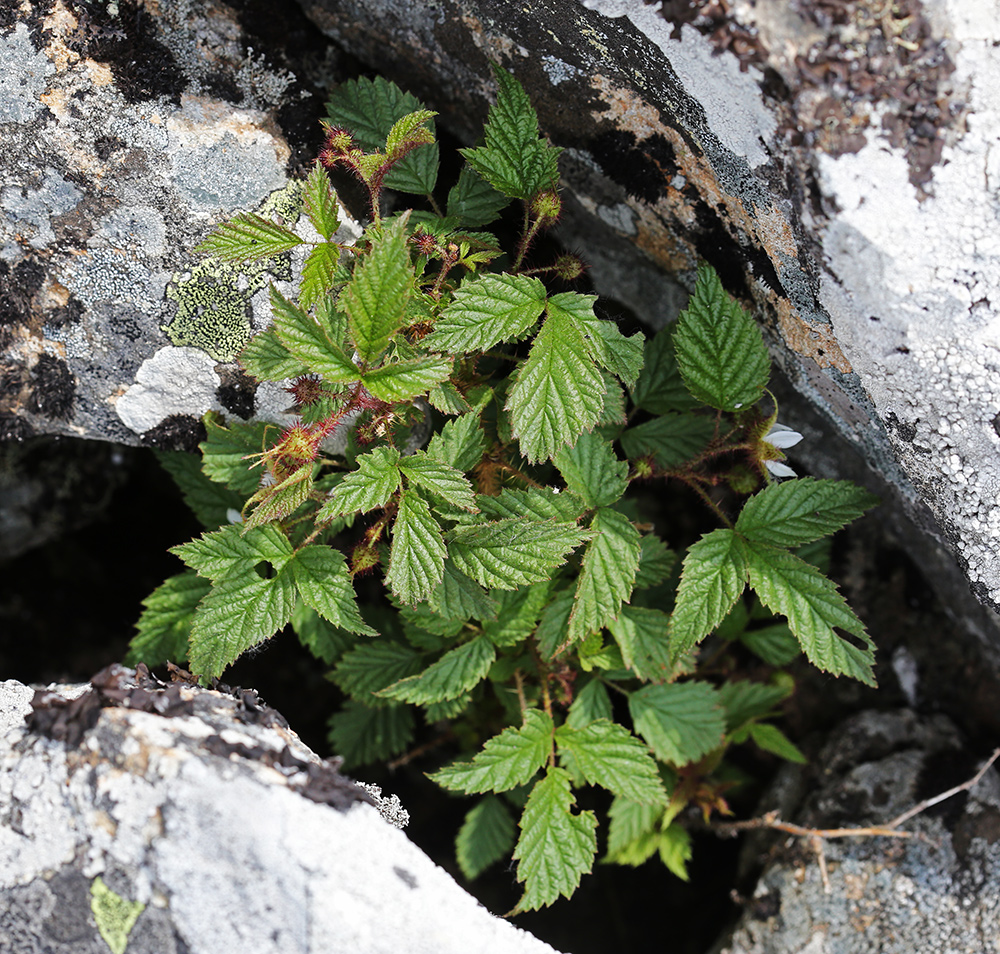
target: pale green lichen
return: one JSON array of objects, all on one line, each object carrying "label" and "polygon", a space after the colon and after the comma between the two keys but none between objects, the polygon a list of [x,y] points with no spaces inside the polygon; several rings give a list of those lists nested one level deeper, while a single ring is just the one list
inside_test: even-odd
[{"label": "pale green lichen", "polygon": [[129,935],[139,916],[145,907],[144,903],[127,901],[106,886],[101,878],[97,876],[91,885],[91,907],[99,932],[113,954],[125,954]]},{"label": "pale green lichen", "polygon": [[[260,262],[230,263],[207,257],[193,267],[185,277],[175,273],[165,295],[177,304],[177,312],[163,329],[174,345],[198,347],[220,362],[232,361],[254,333],[251,299],[272,280],[290,281],[292,277],[290,256],[286,254]],[[255,212],[265,217],[280,218],[292,225],[297,221],[302,207],[300,183],[293,181],[283,188],[272,193]]]}]

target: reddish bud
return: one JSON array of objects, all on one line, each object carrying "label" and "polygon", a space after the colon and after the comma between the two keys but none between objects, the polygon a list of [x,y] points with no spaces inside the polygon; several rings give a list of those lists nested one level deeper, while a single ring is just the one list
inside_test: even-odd
[{"label": "reddish bud", "polygon": [[573,281],[581,276],[585,272],[585,267],[582,261],[574,255],[566,254],[557,258],[552,267],[554,274],[561,279],[568,282]]},{"label": "reddish bud", "polygon": [[307,375],[296,378],[292,386],[284,389],[288,393],[294,397],[294,410],[299,412],[303,407],[313,404],[328,393],[317,376],[313,375]]}]

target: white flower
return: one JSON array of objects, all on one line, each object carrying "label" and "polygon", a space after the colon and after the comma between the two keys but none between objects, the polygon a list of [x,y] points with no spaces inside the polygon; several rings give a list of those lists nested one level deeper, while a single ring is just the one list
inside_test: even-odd
[{"label": "white flower", "polygon": [[763,462],[769,473],[776,477],[783,478],[795,478],[797,475],[793,469],[778,461],[767,460]]},{"label": "white flower", "polygon": [[[774,423],[764,437],[763,442],[780,451],[797,445],[803,438],[801,434],[784,425]],[[780,478],[793,478],[797,476],[794,470],[779,460],[766,459],[762,462],[770,474]]]},{"label": "white flower", "polygon": [[243,517],[240,512],[233,508],[228,508],[226,515],[230,524],[243,523]]}]

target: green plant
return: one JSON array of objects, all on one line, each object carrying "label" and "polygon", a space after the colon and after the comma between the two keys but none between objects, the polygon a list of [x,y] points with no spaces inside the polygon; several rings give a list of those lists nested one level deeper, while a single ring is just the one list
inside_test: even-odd
[{"label": "green plant", "polygon": [[[484,796],[469,809],[457,838],[458,863],[470,878],[512,850],[525,891],[517,910],[536,909],[572,892],[596,859],[596,813],[575,810],[574,788],[596,784],[612,793],[607,858],[635,865],[656,854],[682,878],[691,848],[682,810],[725,811],[726,750],[745,741],[794,761],[803,757],[772,720],[793,684],[784,667],[801,651],[824,671],[872,683],[873,649],[864,627],[820,568],[816,543],[872,507],[875,498],[847,482],[804,478],[774,483],[768,469],[781,469],[781,430],[767,390],[770,362],[759,328],[703,265],[691,302],[676,324],[644,342],[594,314],[595,297],[543,283],[576,280],[583,268],[571,255],[528,268],[536,237],[560,215],[558,150],[540,136],[536,114],[515,78],[497,68],[498,97],[479,146],[461,151],[466,163],[441,208],[437,196],[438,155],[430,111],[384,80],[347,82],[332,96],[325,148],[302,187],[299,223],[242,214],[214,230],[199,250],[231,262],[304,254],[296,300],[271,287],[273,322],[241,351],[241,367],[260,381],[290,380],[297,420],[283,429],[208,416],[201,459],[161,454],[208,532],[173,550],[188,566],[147,598],[130,661],[186,661],[199,677],[216,677],[240,655],[289,625],[349,699],[331,721],[331,742],[350,765],[387,759],[410,745],[418,712],[429,725],[445,720],[469,758],[444,765],[430,776],[448,791]],[[651,523],[635,490],[670,483],[689,487],[719,524],[678,557]],[[350,170],[369,190],[371,221],[356,244],[338,242],[339,211],[326,167]],[[489,226],[514,199],[524,208],[510,253]],[[764,664],[764,682],[717,664],[737,645]],[[385,213],[383,189],[426,196],[426,208]],[[347,434],[339,457],[323,450],[330,437]],[[359,610],[355,585],[370,595]],[[698,650],[713,633],[713,653]]]}]

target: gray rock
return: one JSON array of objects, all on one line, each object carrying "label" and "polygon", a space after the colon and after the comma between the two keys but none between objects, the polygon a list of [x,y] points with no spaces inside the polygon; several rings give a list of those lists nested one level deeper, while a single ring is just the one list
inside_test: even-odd
[{"label": "gray rock", "polygon": [[[830,892],[825,890],[816,855],[804,839],[774,834],[751,841],[750,854],[770,859],[732,936],[717,949],[717,954],[904,954],[928,951],[958,953],[994,950],[1000,938],[1000,909],[995,894],[1000,874],[1000,776],[991,768],[974,788],[914,817],[902,827],[918,836],[907,840],[872,837],[824,841]],[[778,786],[766,807],[780,809],[781,817],[811,827],[859,826],[889,822],[920,801],[974,776],[976,762],[961,750],[956,730],[943,718],[922,719],[909,710],[888,713],[864,712],[842,725],[815,761],[814,777]],[[810,794],[796,806],[804,790]]]},{"label": "gray rock", "polygon": [[207,954],[228,948],[287,954],[349,951],[370,954],[482,951],[543,954],[552,948],[484,910],[398,830],[407,815],[394,798],[371,797],[306,748],[277,714],[250,694],[230,695],[176,682],[169,686],[116,666],[94,678],[94,686],[59,686],[33,696],[32,689],[12,680],[0,685],[0,950],[28,954],[106,954],[109,948],[134,954]]}]

